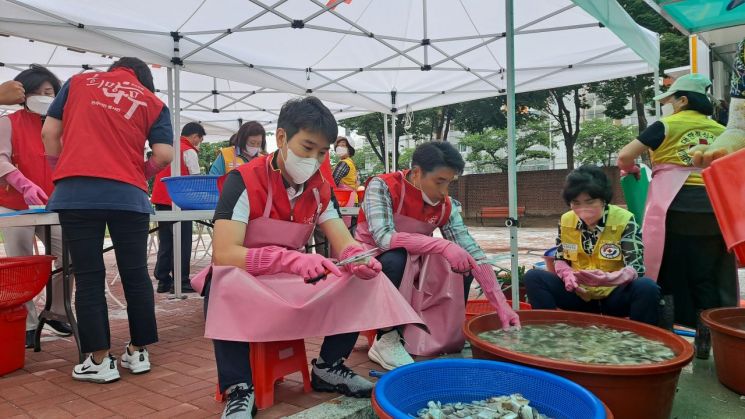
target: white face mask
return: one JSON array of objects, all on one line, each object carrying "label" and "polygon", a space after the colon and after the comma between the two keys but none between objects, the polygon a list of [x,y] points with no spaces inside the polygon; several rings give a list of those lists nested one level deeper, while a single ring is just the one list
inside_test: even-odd
[{"label": "white face mask", "polygon": [[440,202],[440,200],[436,201],[432,201],[424,191],[422,191],[422,197],[425,203],[429,204],[427,205],[435,206],[439,204]]},{"label": "white face mask", "polygon": [[348,153],[348,148],[344,146],[338,146],[337,148],[336,146],[335,152],[337,156],[346,156]]},{"label": "white face mask", "polygon": [[246,150],[247,155],[252,157],[257,155],[259,153],[260,149],[260,147],[252,147],[248,146],[250,147],[246,147],[245,152]]},{"label": "white face mask", "polygon": [[675,113],[674,108],[674,107],[672,103],[667,103],[663,105],[662,104],[661,110],[662,116],[669,116]]},{"label": "white face mask", "polygon": [[47,111],[54,99],[55,98],[47,96],[41,95],[35,95],[31,96],[28,96],[25,103],[26,107],[32,112],[43,116],[46,115]]},{"label": "white face mask", "polygon": [[315,158],[302,158],[297,156],[288,146],[284,159],[285,163],[285,169],[295,184],[299,185],[304,183],[317,172],[320,167],[320,162]]}]

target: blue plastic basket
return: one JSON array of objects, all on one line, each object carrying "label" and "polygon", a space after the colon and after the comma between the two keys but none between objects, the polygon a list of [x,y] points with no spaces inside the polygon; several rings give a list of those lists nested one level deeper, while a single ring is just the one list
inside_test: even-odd
[{"label": "blue plastic basket", "polygon": [[494,361],[466,359],[446,359],[419,362],[400,367],[384,375],[377,383],[374,390],[375,400],[380,408],[391,417],[404,419],[416,416],[416,412],[427,405],[427,401],[439,401],[443,403],[462,402],[470,402],[495,396],[519,393],[529,400],[531,405],[543,414],[556,419],[606,419],[606,413],[602,402],[588,390],[573,382],[553,374],[526,367]]},{"label": "blue plastic basket", "polygon": [[172,201],[183,210],[215,210],[219,197],[219,192],[217,186],[217,181],[220,176],[214,175],[191,175],[187,176],[165,177],[161,179],[165,184]]}]

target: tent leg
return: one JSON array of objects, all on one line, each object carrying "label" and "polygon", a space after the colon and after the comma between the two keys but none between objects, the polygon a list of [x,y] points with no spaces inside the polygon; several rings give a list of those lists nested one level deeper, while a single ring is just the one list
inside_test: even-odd
[{"label": "tent leg", "polygon": [[519,277],[518,242],[517,188],[516,149],[516,106],[515,99],[514,24],[514,0],[506,0],[505,4],[506,8],[506,76],[506,91],[508,147],[508,185],[509,217],[508,224],[510,228],[511,272],[512,305],[514,309],[519,309]]},{"label": "tent leg", "polygon": [[384,145],[383,149],[385,170],[386,173],[390,172],[389,156],[388,151],[389,147],[388,120],[388,115],[383,113],[384,119]]},{"label": "tent leg", "polygon": [[397,150],[398,148],[396,142],[396,129],[397,115],[394,113],[391,118],[391,123],[392,129],[391,127],[392,136],[391,141],[392,147],[392,164],[391,171],[397,171]]},{"label": "tent leg", "polygon": [[[176,64],[173,71],[174,75],[174,106],[172,109],[174,116],[174,123],[173,127],[174,133],[174,139],[173,143],[174,153],[174,158],[171,164],[171,176],[180,176],[181,172],[180,163],[180,157],[181,153],[180,146],[180,131],[181,127],[180,114],[180,99],[181,93],[180,84],[181,70],[180,66]],[[183,298],[181,284],[182,273],[181,256],[181,251],[191,251],[186,249],[181,249],[181,223],[177,222],[173,224],[173,254],[174,262],[173,277],[175,298],[179,299]],[[178,55],[178,41],[174,40],[174,53]],[[172,202],[172,211],[181,212],[180,208]]]}]

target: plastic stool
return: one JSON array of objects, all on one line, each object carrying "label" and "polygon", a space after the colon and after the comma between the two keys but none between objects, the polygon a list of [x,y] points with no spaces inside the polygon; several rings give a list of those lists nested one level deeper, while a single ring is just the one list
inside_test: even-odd
[{"label": "plastic stool", "polygon": [[[259,343],[250,343],[250,356],[255,395],[255,402],[258,409],[264,409],[270,407],[274,404],[274,385],[276,381],[281,381],[285,376],[298,371],[301,372],[303,378],[304,392],[311,392],[310,378],[304,340],[288,341],[269,342]],[[220,392],[218,383],[215,399],[221,402],[225,399],[224,394]]]},{"label": "plastic stool", "polygon": [[372,347],[377,335],[377,330],[368,330],[366,331],[361,331],[360,334],[366,338],[368,342],[368,347]]}]

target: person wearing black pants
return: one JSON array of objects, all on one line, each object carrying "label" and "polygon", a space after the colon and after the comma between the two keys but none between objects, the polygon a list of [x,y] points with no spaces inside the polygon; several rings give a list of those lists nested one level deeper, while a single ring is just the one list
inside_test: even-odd
[{"label": "person wearing black pants", "polygon": [[[153,290],[147,267],[147,243],[149,228],[149,217],[153,210],[147,194],[147,180],[165,168],[173,157],[173,133],[169,110],[155,94],[152,75],[146,63],[134,57],[122,57],[105,72],[82,73],[74,76],[66,82],[49,108],[42,132],[42,139],[55,188],[46,209],[59,213],[63,241],[69,248],[72,268],[76,276],[75,305],[79,328],[81,350],[88,355],[83,362],[73,367],[72,379],[97,383],[107,383],[120,379],[117,361],[110,353],[110,333],[105,292],[106,270],[102,252],[107,228],[114,246],[117,265],[126,299],[129,324],[130,340],[121,356],[121,366],[134,374],[147,373],[151,367],[146,346],[158,341]],[[143,154],[147,142],[153,151],[145,162]]]},{"label": "person wearing black pants", "polygon": [[[252,374],[250,363],[245,361],[249,356],[250,346],[248,342],[213,340],[216,361],[218,369],[218,380],[221,393],[234,385],[245,383],[250,389],[253,385],[251,378]],[[319,356],[327,364],[335,364],[340,360],[349,356],[353,349],[360,332],[340,334],[325,337],[322,343]],[[206,282],[204,290],[204,310],[206,318],[209,301],[210,282]],[[326,391],[336,391],[332,387]]]},{"label": "person wearing black pants", "polygon": [[634,320],[657,326],[660,291],[658,286],[649,278],[639,278],[624,285],[618,286],[605,299],[585,301],[573,292],[566,291],[564,284],[558,275],[551,272],[534,269],[527,272],[524,280],[529,301],[533,309],[557,309],[602,314],[619,317],[628,317]]},{"label": "person wearing black pants", "polygon": [[[159,245],[154,273],[155,278],[158,282],[157,293],[174,292],[173,283],[174,262],[173,241],[173,228],[174,222],[159,222],[158,236],[159,240]],[[180,140],[181,158],[181,176],[194,175],[199,175],[201,170],[199,163],[198,149],[206,134],[204,127],[196,122],[189,122],[182,128]],[[181,264],[182,268],[181,283],[182,292],[194,292],[189,281],[193,225],[192,221],[181,221]],[[171,167],[166,167],[156,175],[153,185],[151,200],[158,211],[172,211],[172,201],[162,178],[171,176]]]},{"label": "person wearing black pants", "polygon": [[557,309],[605,314],[613,316],[623,317],[657,326],[660,306],[660,289],[654,281],[644,276],[645,268],[643,264],[644,246],[641,237],[641,230],[632,213],[611,203],[612,197],[611,181],[601,168],[593,166],[583,166],[569,173],[561,195],[570,208],[560,219],[557,240],[557,249],[553,272],[532,269],[526,273],[525,280],[528,301],[534,309]]},{"label": "person wearing black pants", "polygon": [[[159,293],[174,292],[172,275],[175,259],[173,253],[173,228],[174,222],[158,222],[158,237],[159,240],[157,258],[154,270],[154,274],[155,278],[158,282],[157,291]],[[181,229],[181,274],[182,292],[194,292],[189,281],[190,272],[193,225],[191,221],[180,221]],[[157,211],[170,211],[173,207],[164,205],[156,204],[155,207]]]},{"label": "person wearing black pants", "polygon": [[105,267],[102,251],[105,231],[107,227],[111,238],[126,299],[129,303],[127,307],[132,345],[144,346],[157,342],[158,338],[154,306],[154,297],[147,269],[147,239],[149,228],[149,215],[128,211],[78,210],[64,210],[59,212],[59,216],[63,231],[64,241],[74,262],[73,266],[76,276],[76,297],[75,304],[81,341],[81,349],[85,354],[106,349],[110,347],[110,334],[108,314],[105,292]]}]

